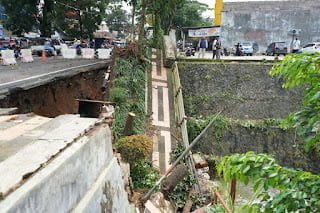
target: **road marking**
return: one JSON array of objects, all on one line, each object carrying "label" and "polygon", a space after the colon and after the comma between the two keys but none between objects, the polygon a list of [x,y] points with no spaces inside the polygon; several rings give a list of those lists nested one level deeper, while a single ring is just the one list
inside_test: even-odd
[{"label": "road marking", "polygon": [[76,66],[75,67],[67,68],[55,71],[48,73],[38,75],[22,79],[18,80],[5,83],[0,84],[0,87],[5,86],[11,85],[12,84],[21,82],[34,79],[44,77],[49,75],[58,73],[63,72],[67,70],[79,68],[81,68],[94,65],[99,64],[107,63],[105,61],[103,62],[97,62],[89,64]]}]

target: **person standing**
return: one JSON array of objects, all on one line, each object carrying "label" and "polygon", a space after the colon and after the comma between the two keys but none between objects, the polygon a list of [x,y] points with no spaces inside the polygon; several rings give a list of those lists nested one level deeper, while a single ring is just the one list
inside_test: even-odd
[{"label": "person standing", "polygon": [[292,48],[292,53],[297,53],[299,51],[300,47],[300,40],[296,37],[297,38],[293,41]]},{"label": "person standing", "polygon": [[213,41],[212,47],[213,55],[213,60],[216,56],[216,46],[217,42],[216,37]]},{"label": "person standing", "polygon": [[208,47],[208,42],[204,37],[200,39],[198,44],[199,52],[198,58],[204,58],[206,50]]},{"label": "person standing", "polygon": [[221,49],[222,47],[221,42],[219,38],[219,36],[216,41],[216,46],[215,44],[216,50],[216,58],[219,59],[220,59],[221,53]]}]

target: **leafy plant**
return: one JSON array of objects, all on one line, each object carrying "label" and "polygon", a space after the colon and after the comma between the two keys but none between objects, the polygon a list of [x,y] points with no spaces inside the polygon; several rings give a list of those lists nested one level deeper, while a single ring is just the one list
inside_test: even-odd
[{"label": "leafy plant", "polygon": [[120,105],[121,104],[125,104],[126,100],[127,102],[128,97],[128,93],[129,93],[127,89],[123,88],[115,87],[116,88],[112,88],[110,92],[110,97],[111,101],[116,103]]},{"label": "leafy plant", "polygon": [[[254,154],[252,151],[244,154],[236,154],[224,157],[217,168],[218,172],[226,182],[236,178],[247,185],[250,181],[254,183],[254,191],[259,202],[253,202],[244,206],[245,212],[320,212],[320,177],[311,173],[284,168],[277,164],[273,158],[264,154]],[[269,193],[268,189],[275,189],[279,191],[274,195]]]},{"label": "leafy plant", "polygon": [[183,152],[185,149],[185,148],[181,143],[177,143],[175,147],[172,150],[170,154],[170,163],[174,163]]},{"label": "leafy plant", "polygon": [[221,204],[217,204],[215,205],[209,206],[205,211],[205,213],[225,213],[225,210]]},{"label": "leafy plant", "polygon": [[149,188],[153,187],[156,182],[160,177],[159,173],[157,170],[153,169],[150,163],[145,160],[141,160],[141,161],[135,163],[131,168],[130,173],[132,180],[134,188],[144,189],[145,188]]},{"label": "leafy plant", "polygon": [[284,78],[285,81],[283,85],[284,88],[305,87],[305,93],[301,109],[298,111],[290,115],[287,120],[287,124],[297,128],[297,133],[305,137],[306,143],[305,147],[307,151],[314,150],[320,154],[320,106],[320,53],[307,53],[303,54],[294,54],[286,56],[283,61],[276,64],[270,72],[271,75],[277,75]]},{"label": "leafy plant", "polygon": [[145,72],[146,66],[140,63],[137,59],[133,58],[124,59],[118,58],[113,69],[116,75],[113,85],[114,86],[111,90],[110,95],[111,100],[116,103],[115,116],[115,121],[113,124],[113,128],[116,139],[120,139],[123,135],[123,131],[127,116],[128,112],[132,112],[136,114],[134,121],[134,125],[133,134],[144,134],[145,132],[146,121],[145,108]]},{"label": "leafy plant", "polygon": [[174,189],[170,196],[169,196],[172,200],[175,203],[176,207],[180,209],[184,207],[189,194],[190,189],[194,186],[195,182],[195,181],[194,177],[190,174],[187,176],[179,183],[177,185]]},{"label": "leafy plant", "polygon": [[228,129],[228,128],[230,124],[230,120],[222,115],[216,115],[218,114],[206,117],[194,118],[190,118],[187,123],[188,132],[189,138],[191,141],[197,137],[201,132],[209,123],[213,118],[214,121],[212,125],[212,126],[215,130],[214,132],[214,136],[217,141],[220,141],[222,137],[223,132]]},{"label": "leafy plant", "polygon": [[117,149],[121,154],[124,160],[132,165],[134,165],[134,163],[145,159],[150,155],[152,151],[152,147],[153,143],[152,138],[149,137],[145,135],[131,135],[133,136],[129,136],[122,138],[115,144]]}]

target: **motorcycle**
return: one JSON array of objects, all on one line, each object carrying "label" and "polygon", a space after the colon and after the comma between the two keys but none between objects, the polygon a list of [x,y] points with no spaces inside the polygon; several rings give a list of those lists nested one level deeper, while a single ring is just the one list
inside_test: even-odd
[{"label": "motorcycle", "polygon": [[196,53],[195,48],[191,47],[187,47],[185,51],[185,55],[188,56],[195,56],[195,51]]}]

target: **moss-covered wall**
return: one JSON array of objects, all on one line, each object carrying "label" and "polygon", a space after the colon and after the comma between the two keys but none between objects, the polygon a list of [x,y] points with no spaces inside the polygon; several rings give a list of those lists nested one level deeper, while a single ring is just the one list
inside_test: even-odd
[{"label": "moss-covered wall", "polygon": [[196,63],[180,62],[178,65],[179,67],[181,82],[183,89],[184,100],[186,112],[188,116],[210,115],[222,111],[223,115],[235,118],[249,119],[272,118],[282,118],[290,112],[294,111],[300,106],[302,94],[297,90],[288,90],[281,88],[282,81],[278,78],[271,78],[268,73],[273,64],[255,63]]},{"label": "moss-covered wall", "polygon": [[211,116],[220,112],[220,114],[206,134],[203,136],[194,150],[199,152],[221,156],[228,155],[234,153],[241,153],[252,151],[259,153],[267,153],[272,155],[284,166],[298,168],[319,173],[320,169],[320,158],[313,153],[305,153],[303,147],[304,142],[302,138],[298,138],[294,130],[284,130],[279,127],[279,123],[277,119],[284,119],[289,113],[297,110],[301,104],[303,95],[301,90],[288,90],[281,87],[282,79],[272,77],[267,73],[272,69],[272,64],[258,63],[235,63],[181,62],[178,64],[183,92],[185,108],[188,118],[188,132],[190,140],[194,139],[207,124],[209,120],[207,116]]},{"label": "moss-covered wall", "polygon": [[288,130],[284,130],[276,126],[264,122],[260,123],[253,121],[226,121],[217,120],[213,124],[199,141],[194,150],[207,154],[213,154],[217,156],[223,156],[235,153],[244,153],[249,151],[253,151],[256,153],[267,153],[275,157],[279,162],[283,166],[295,168],[299,168],[316,173],[320,173],[320,158],[313,153],[305,153],[303,146],[303,139],[297,136],[294,129]]}]

